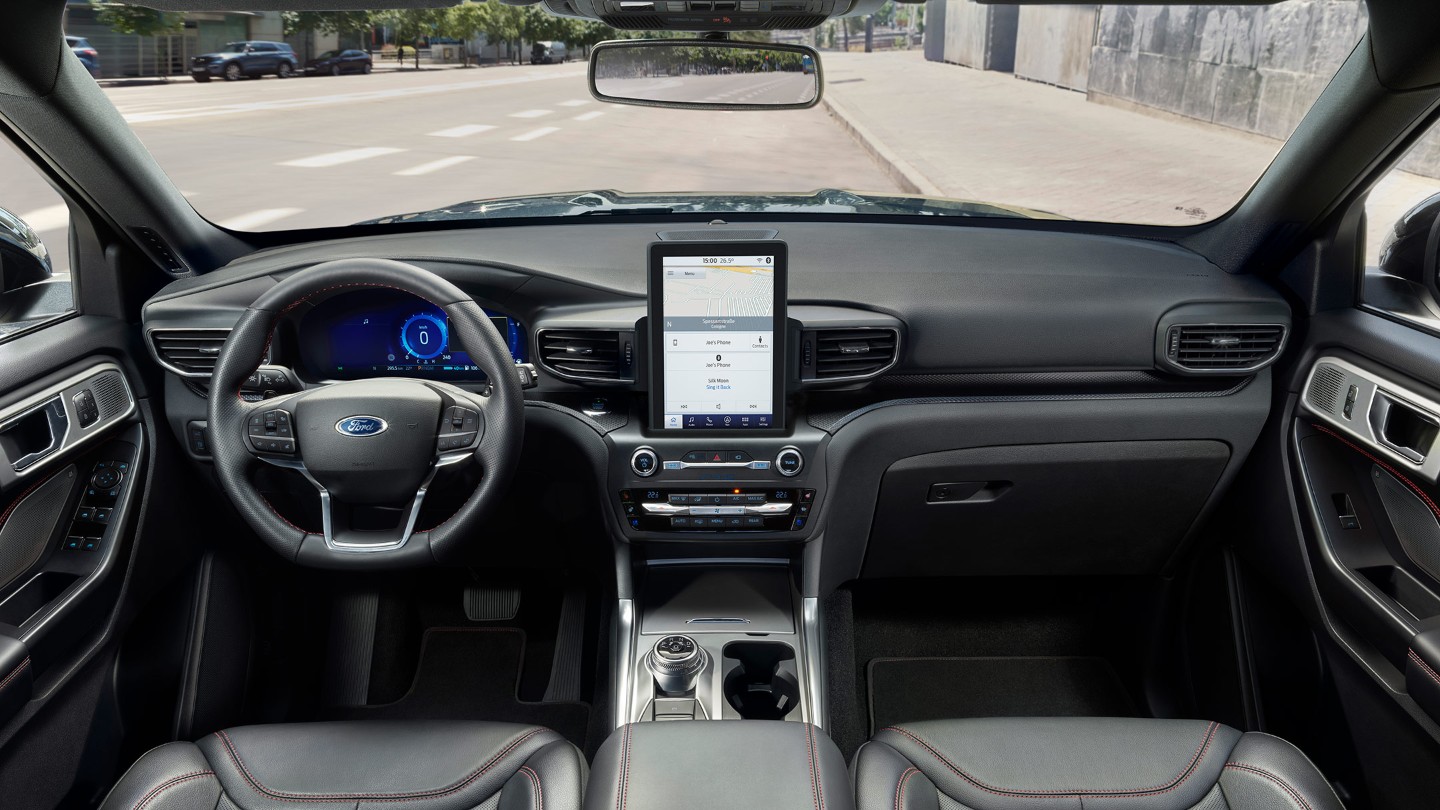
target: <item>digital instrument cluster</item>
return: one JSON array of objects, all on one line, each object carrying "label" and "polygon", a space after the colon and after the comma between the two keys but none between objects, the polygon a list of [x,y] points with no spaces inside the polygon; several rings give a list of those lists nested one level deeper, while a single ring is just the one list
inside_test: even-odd
[{"label": "digital instrument cluster", "polygon": [[[448,318],[441,308],[415,297],[378,291],[367,291],[338,296],[319,305],[302,322],[302,344],[308,367],[323,378],[340,380],[385,376],[430,377],[449,380],[484,380],[485,374],[453,336]],[[524,326],[510,316],[485,310],[495,328],[507,344],[516,363],[528,362]]]}]

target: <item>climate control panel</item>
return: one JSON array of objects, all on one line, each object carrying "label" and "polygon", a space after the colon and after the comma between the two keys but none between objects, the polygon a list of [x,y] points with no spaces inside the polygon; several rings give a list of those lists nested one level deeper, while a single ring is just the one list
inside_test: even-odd
[{"label": "climate control panel", "polygon": [[736,487],[720,490],[687,487],[683,489],[648,488],[620,490],[618,503],[622,518],[631,530],[643,532],[775,532],[800,531],[809,523],[816,496],[815,489]]}]

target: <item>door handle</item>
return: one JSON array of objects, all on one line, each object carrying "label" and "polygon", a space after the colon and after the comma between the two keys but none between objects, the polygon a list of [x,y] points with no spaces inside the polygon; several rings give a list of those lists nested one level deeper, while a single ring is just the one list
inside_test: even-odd
[{"label": "door handle", "polygon": [[55,451],[63,444],[69,428],[69,419],[61,396],[55,396],[13,419],[0,428],[0,449],[4,450],[7,457],[14,459],[11,463],[13,470],[17,473],[31,466]]}]

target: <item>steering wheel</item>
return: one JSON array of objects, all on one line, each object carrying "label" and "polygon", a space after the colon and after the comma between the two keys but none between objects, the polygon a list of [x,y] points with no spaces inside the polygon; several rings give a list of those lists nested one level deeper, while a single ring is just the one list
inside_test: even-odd
[{"label": "steering wheel", "polygon": [[[227,495],[260,538],[285,558],[314,568],[382,569],[461,561],[463,546],[503,494],[517,463],[523,432],[523,398],[510,351],[481,308],[455,285],[424,269],[394,260],[335,260],[298,271],[261,295],[242,315],[220,351],[211,381],[207,422],[214,464]],[[389,288],[412,294],[442,308],[450,322],[450,334],[488,377],[491,393],[484,397],[441,382],[394,378],[340,382],[254,403],[240,398],[241,387],[265,355],[278,319],[318,296],[349,288]],[[322,532],[298,528],[278,513],[251,482],[251,473],[262,463],[299,471],[319,491]],[[416,526],[427,490],[441,467],[478,460],[482,472],[476,489],[452,516],[432,528]],[[356,527],[355,507],[398,507],[400,525],[387,531]]]}]

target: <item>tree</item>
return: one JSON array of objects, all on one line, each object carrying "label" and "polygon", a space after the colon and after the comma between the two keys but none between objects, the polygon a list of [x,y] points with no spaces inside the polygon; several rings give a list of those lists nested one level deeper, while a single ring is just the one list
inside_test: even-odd
[{"label": "tree", "polygon": [[444,23],[447,9],[425,8],[408,8],[377,12],[376,21],[392,28],[395,33],[395,41],[403,53],[403,44],[409,43],[415,46],[415,68],[419,67],[418,45],[420,40],[433,35]]},{"label": "tree", "polygon": [[[108,26],[117,33],[149,37],[167,36],[183,32],[183,18],[179,14],[160,11],[144,7],[96,0],[90,0],[90,4],[96,11],[96,18],[100,23]],[[167,71],[159,69],[157,54],[157,73],[164,75]],[[167,38],[167,62],[171,44]],[[142,60],[139,72],[144,73]]]},{"label": "tree", "polygon": [[183,18],[179,14],[160,11],[144,7],[97,0],[90,0],[90,4],[96,11],[97,20],[118,33],[142,36],[157,36],[183,32]]},{"label": "tree", "polygon": [[353,11],[306,12],[284,11],[282,15],[286,35],[315,31],[324,34],[362,34],[371,30],[375,23],[376,12]]},{"label": "tree", "polygon": [[[464,42],[479,34],[486,33],[489,3],[477,3],[470,0],[465,0],[461,4],[448,9],[444,17],[441,27],[442,34],[459,39]],[[463,48],[465,64],[469,64],[469,50],[468,45]]]}]

